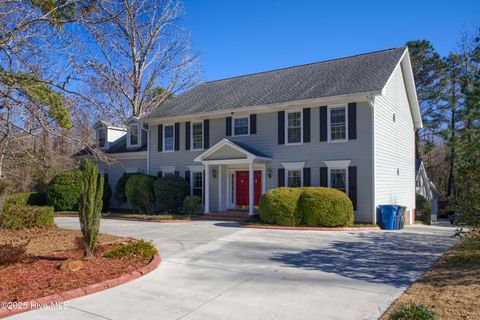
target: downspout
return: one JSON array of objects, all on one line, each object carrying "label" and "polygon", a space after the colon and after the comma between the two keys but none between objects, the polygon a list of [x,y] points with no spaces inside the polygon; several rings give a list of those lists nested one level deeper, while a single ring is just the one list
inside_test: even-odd
[{"label": "downspout", "polygon": [[377,224],[377,214],[376,191],[376,169],[375,160],[376,156],[375,151],[375,114],[374,107],[375,97],[373,94],[369,94],[367,97],[369,105],[371,106],[371,118],[372,126],[371,124],[372,132],[372,142],[371,140],[372,148],[372,177],[373,175],[372,184],[372,199],[373,208],[372,216],[373,214],[372,220],[373,224]]}]

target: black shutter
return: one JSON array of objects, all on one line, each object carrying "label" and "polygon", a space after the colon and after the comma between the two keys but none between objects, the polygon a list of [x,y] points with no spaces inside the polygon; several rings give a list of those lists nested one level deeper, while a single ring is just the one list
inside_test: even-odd
[{"label": "black shutter", "polygon": [[355,103],[349,103],[348,106],[348,139],[350,140],[357,139],[357,104]]},{"label": "black shutter", "polygon": [[321,167],[320,170],[320,186],[323,187],[328,187],[328,168],[326,167]]},{"label": "black shutter", "polygon": [[323,106],[321,107],[320,108],[320,141],[327,141],[327,106]]},{"label": "black shutter", "polygon": [[278,114],[278,144],[285,144],[285,111],[279,111]]},{"label": "black shutter", "polygon": [[285,169],[283,168],[279,168],[278,171],[278,187],[284,187],[285,185]]},{"label": "black shutter", "polygon": [[162,171],[158,171],[157,173],[157,177],[162,177],[163,176],[163,172]]},{"label": "black shutter", "polygon": [[302,115],[303,121],[303,142],[306,143],[310,142],[310,137],[311,119],[310,115],[311,113],[311,109],[309,108],[304,108],[303,111],[303,117]]},{"label": "black shutter", "polygon": [[158,133],[158,152],[162,152],[163,150],[163,125],[158,125],[157,129]]},{"label": "black shutter", "polygon": [[209,138],[210,131],[209,128],[209,119],[205,119],[203,123],[204,137],[204,149],[208,149],[210,147],[209,144],[210,139]]},{"label": "black shutter", "polygon": [[256,114],[251,114],[250,117],[250,134],[256,134],[257,130],[257,118]]},{"label": "black shutter", "polygon": [[180,172],[178,171],[174,171],[174,175],[176,176],[180,176]]},{"label": "black shutter", "polygon": [[186,171],[185,172],[185,179],[189,185],[191,184],[190,177],[190,171],[188,170]]},{"label": "black shutter", "polygon": [[190,150],[190,141],[191,136],[190,132],[191,126],[191,122],[186,122],[185,125],[185,150]]},{"label": "black shutter", "polygon": [[226,117],[226,136],[231,136],[232,134],[232,117]]},{"label": "black shutter", "polygon": [[354,210],[358,209],[357,208],[357,167],[351,165],[348,169],[348,191],[349,197],[352,202]]},{"label": "black shutter", "polygon": [[175,123],[174,130],[175,128],[175,150],[179,150],[180,146],[180,123]]},{"label": "black shutter", "polygon": [[309,168],[303,168],[303,186],[306,187],[310,187],[311,185],[311,169]]}]

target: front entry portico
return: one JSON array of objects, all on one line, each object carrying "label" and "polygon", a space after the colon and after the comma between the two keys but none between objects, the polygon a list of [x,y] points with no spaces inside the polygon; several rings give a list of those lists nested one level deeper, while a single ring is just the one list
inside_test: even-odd
[{"label": "front entry portico", "polygon": [[[210,213],[212,208],[217,208],[211,211],[223,211],[227,209],[242,208],[248,208],[249,215],[253,215],[255,206],[258,205],[261,195],[266,192],[266,164],[271,161],[271,158],[252,148],[237,142],[233,142],[227,139],[224,139],[219,142],[195,158],[194,161],[203,163],[205,170],[205,192],[204,213]],[[212,203],[212,201],[218,201],[218,203]]]}]

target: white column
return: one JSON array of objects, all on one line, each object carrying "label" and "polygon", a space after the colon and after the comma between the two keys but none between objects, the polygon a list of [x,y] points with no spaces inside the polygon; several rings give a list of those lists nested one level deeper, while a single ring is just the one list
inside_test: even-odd
[{"label": "white column", "polygon": [[210,183],[209,179],[210,173],[210,167],[209,165],[205,165],[205,209],[205,213],[209,213],[210,211],[210,203],[209,205],[210,195],[209,185]]},{"label": "white column", "polygon": [[254,165],[253,160],[250,160],[249,165],[249,215],[253,215],[254,213]]},{"label": "white column", "polygon": [[222,199],[222,191],[223,193],[222,186],[222,165],[219,165],[218,168],[218,211],[222,211],[223,210]]},{"label": "white column", "polygon": [[262,195],[266,193],[266,179],[267,175],[266,172],[267,168],[266,164],[263,164],[262,182]]}]

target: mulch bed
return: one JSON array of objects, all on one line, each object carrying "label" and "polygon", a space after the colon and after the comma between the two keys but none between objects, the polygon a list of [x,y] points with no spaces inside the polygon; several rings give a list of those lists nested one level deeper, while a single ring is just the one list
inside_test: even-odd
[{"label": "mulch bed", "polygon": [[[135,241],[130,238],[124,238],[102,234],[99,239],[96,256],[92,258],[83,258],[83,252],[78,246],[80,231],[56,228],[48,229],[22,230],[17,231],[5,230],[0,231],[0,243],[30,241],[27,247],[27,252],[30,256],[24,261],[10,265],[0,267],[0,302],[22,302],[86,286],[121,276],[134,271],[148,264],[149,261],[138,258],[134,259],[107,259],[102,256],[121,243]],[[61,263],[69,259],[83,261],[83,268],[78,271],[60,270]]]}]

